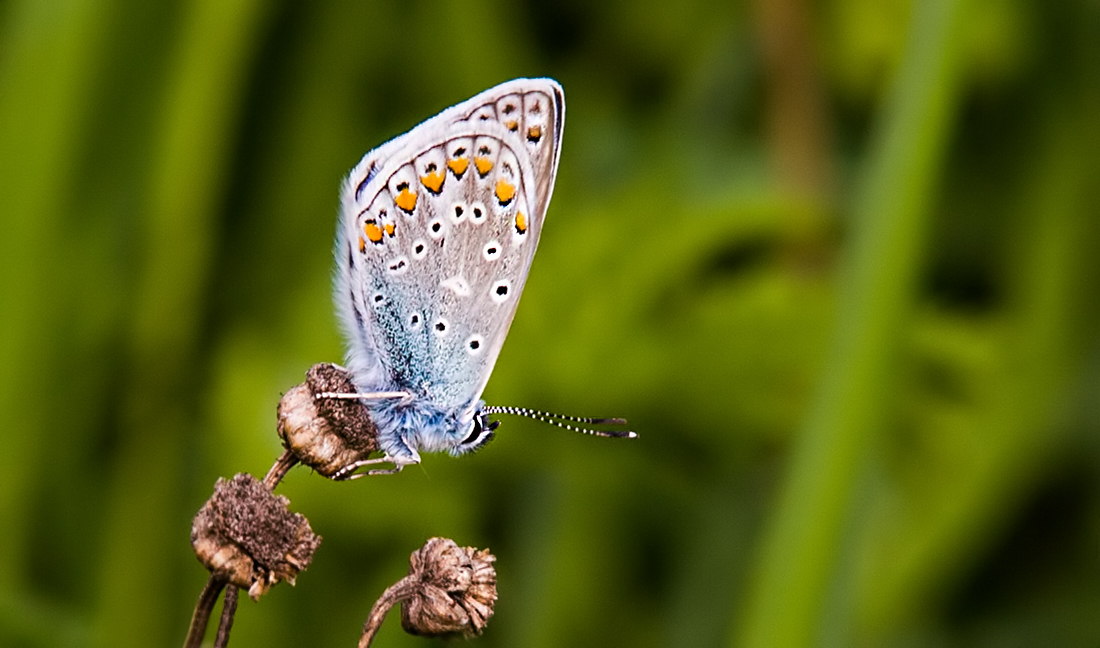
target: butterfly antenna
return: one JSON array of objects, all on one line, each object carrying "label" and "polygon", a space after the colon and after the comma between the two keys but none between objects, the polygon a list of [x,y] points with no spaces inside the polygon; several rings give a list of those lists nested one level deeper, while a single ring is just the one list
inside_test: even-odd
[{"label": "butterfly antenna", "polygon": [[541,421],[571,431],[603,437],[628,438],[634,438],[638,436],[634,431],[626,430],[601,430],[571,425],[564,421],[594,425],[624,425],[628,422],[622,418],[604,418],[580,417],[550,413],[521,407],[499,406],[487,406],[482,409],[482,413],[487,415],[496,414],[507,414],[521,416]]}]

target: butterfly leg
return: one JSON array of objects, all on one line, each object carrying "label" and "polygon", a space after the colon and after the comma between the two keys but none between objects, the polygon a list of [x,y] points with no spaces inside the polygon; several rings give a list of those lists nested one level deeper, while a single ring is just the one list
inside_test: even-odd
[{"label": "butterfly leg", "polygon": [[[332,478],[337,481],[352,480],[368,475],[396,474],[402,470],[404,466],[419,463],[419,460],[400,459],[386,455],[385,456],[371,459],[357,461],[346,466],[334,474]],[[364,472],[356,472],[363,466],[391,463],[393,468],[377,468]]]},{"label": "butterfly leg", "polygon": [[407,399],[411,397],[411,393],[404,391],[383,391],[381,392],[351,393],[331,392],[321,392],[316,394],[314,398],[322,398],[352,400],[356,400]]}]

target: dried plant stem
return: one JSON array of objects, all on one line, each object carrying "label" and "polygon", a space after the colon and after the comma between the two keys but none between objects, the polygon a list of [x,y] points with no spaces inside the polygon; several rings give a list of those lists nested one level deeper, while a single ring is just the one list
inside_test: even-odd
[{"label": "dried plant stem", "polygon": [[285,450],[269,470],[263,480],[263,484],[272,491],[285,476],[299,461],[296,457],[290,450]]},{"label": "dried plant stem", "polygon": [[225,591],[223,606],[218,629],[215,640],[214,648],[225,648],[228,644],[230,632],[233,624],[235,612],[237,607],[239,588],[234,585],[230,584]]},{"label": "dried plant stem", "polygon": [[754,17],[766,83],[764,90],[764,127],[767,147],[775,175],[784,188],[817,197],[828,198],[835,180],[829,128],[828,103],[814,39],[814,5],[806,0],[755,0]]},{"label": "dried plant stem", "polygon": [[206,630],[211,612],[222,590],[228,582],[223,578],[212,573],[197,602],[184,648],[199,648]]},{"label": "dried plant stem", "polygon": [[[197,602],[184,648],[197,648],[201,645],[209,620],[210,615],[223,588],[227,589],[215,644],[215,648],[223,648],[227,645],[237,605],[238,588],[232,584],[226,588],[229,579],[212,573]],[[298,462],[297,458],[289,451],[284,451],[269,470],[262,483],[268,489],[273,491],[277,485]]]},{"label": "dried plant stem", "polygon": [[386,590],[374,605],[364,626],[358,648],[365,648],[369,647],[375,635],[381,626],[389,610],[400,601],[410,598],[417,589],[418,577],[410,575],[397,582]]}]

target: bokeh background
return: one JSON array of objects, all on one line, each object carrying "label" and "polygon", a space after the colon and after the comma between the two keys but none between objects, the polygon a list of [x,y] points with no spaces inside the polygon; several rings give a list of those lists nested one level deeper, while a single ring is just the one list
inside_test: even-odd
[{"label": "bokeh background", "polygon": [[[339,181],[367,150],[482,89],[516,76],[553,76],[565,86],[568,108],[558,187],[522,304],[486,394],[488,402],[629,419],[642,436],[635,442],[582,437],[528,420],[506,419],[495,442],[472,457],[433,455],[399,475],[336,484],[298,467],[279,488],[325,540],[296,587],[278,586],[257,604],[242,599],[231,646],[352,646],[375,597],[406,572],[408,554],[433,535],[492,550],[498,557],[500,603],[480,646],[1100,646],[1100,5],[1094,0],[1006,0],[495,1],[11,0],[0,3],[0,413],[0,646],[180,646],[206,573],[190,551],[190,522],[220,475],[263,474],[279,453],[274,406],[312,363],[343,358],[329,291]],[[376,646],[438,645],[402,633],[392,613]]]}]

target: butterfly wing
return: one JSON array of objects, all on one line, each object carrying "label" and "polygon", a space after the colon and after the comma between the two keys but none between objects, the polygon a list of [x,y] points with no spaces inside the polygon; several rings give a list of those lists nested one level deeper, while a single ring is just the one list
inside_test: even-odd
[{"label": "butterfly wing", "polygon": [[360,391],[406,390],[426,406],[469,422],[484,389],[514,315],[537,244],[553,187],[559,155],[564,115],[563,92],[556,82],[546,79],[519,79],[497,86],[447,110],[366,155],[344,184],[337,244],[336,305],[349,342],[348,366]]}]

